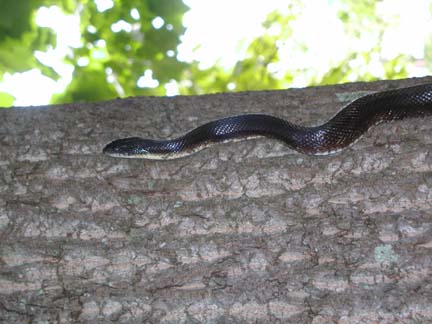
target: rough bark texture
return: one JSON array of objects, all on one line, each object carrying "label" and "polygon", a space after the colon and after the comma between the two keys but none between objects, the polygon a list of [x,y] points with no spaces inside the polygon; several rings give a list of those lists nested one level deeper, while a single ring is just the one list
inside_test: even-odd
[{"label": "rough bark texture", "polygon": [[375,91],[430,82],[429,78],[371,83],[361,83],[293,90],[167,98],[133,98],[88,104],[19,108],[0,110],[0,319],[6,323],[104,323],[108,322],[183,323],[424,323],[432,320],[432,126],[431,118],[402,121],[377,126],[352,147],[340,154],[320,158],[301,155],[272,140],[260,139],[217,146],[185,159],[163,162],[115,159],[102,155],[101,150],[106,143],[116,138],[135,135],[159,138],[174,136],[210,120],[233,114],[263,112],[308,125],[324,122],[345,104],[340,100],[356,91]]}]

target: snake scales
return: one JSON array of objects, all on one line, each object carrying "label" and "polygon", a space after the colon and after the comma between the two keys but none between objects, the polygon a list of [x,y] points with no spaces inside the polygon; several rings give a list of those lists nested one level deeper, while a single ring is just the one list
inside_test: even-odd
[{"label": "snake scales", "polygon": [[133,137],[115,140],[102,149],[105,154],[115,157],[153,159],[160,160],[180,158],[201,150],[213,144],[234,140],[240,140],[260,136],[270,137],[282,141],[292,148],[302,153],[314,155],[324,155],[337,152],[347,147],[356,141],[372,126],[383,122],[432,115],[432,84],[425,84],[416,86],[369,94],[362,97],[348,104],[333,117],[322,125],[311,127],[297,125],[276,117],[262,114],[249,114],[229,117],[209,122],[192,130],[184,135],[174,139],[162,140],[143,139],[138,137]]}]

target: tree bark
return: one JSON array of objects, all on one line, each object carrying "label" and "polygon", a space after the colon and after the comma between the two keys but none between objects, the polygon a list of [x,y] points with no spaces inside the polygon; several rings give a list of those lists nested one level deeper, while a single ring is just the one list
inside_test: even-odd
[{"label": "tree bark", "polygon": [[103,102],[0,110],[0,319],[6,323],[104,323],[108,322],[177,323],[423,323],[432,320],[432,124],[430,118],[407,120],[376,126],[354,145],[337,155],[318,157],[302,155],[273,140],[259,139],[215,146],[188,158],[163,162],[109,158],[100,153],[104,145],[115,139],[130,136],[165,138],[178,135],[207,121],[234,114],[266,112],[303,125],[318,124],[327,120],[346,103],[347,98],[359,91],[376,91],[430,82],[432,78],[425,78],[286,90],[165,98],[130,98]]}]

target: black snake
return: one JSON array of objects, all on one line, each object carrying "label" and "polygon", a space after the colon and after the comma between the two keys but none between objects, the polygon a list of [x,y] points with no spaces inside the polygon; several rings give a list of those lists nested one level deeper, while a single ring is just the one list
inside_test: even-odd
[{"label": "black snake", "polygon": [[322,125],[311,127],[300,126],[276,117],[262,114],[248,114],[229,117],[209,122],[192,130],[184,135],[174,139],[162,140],[143,139],[138,137],[133,137],[115,140],[102,149],[105,154],[115,157],[153,159],[160,160],[180,158],[204,149],[214,143],[226,142],[232,140],[240,140],[260,136],[270,137],[284,142],[290,147],[302,153],[314,155],[324,155],[337,152],[349,146],[362,136],[372,126],[382,122],[414,117],[424,117],[432,114],[432,84],[425,84],[416,86],[369,94],[362,97],[352,102],[339,111],[334,117]]}]

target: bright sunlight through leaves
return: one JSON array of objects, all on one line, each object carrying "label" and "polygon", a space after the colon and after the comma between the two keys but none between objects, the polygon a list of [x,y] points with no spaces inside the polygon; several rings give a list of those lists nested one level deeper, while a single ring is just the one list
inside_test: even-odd
[{"label": "bright sunlight through leaves", "polygon": [[[92,3],[83,1],[76,9],[58,6],[34,8],[36,24],[30,37],[41,37],[40,30],[54,30],[56,37],[43,39],[45,45],[31,47],[33,58],[22,57],[28,62],[18,69],[13,66],[7,52],[30,33],[27,29],[14,38],[10,32],[0,30],[0,39],[3,43],[0,53],[0,106],[22,106],[47,104],[51,102],[87,101],[109,99],[117,96],[197,94],[210,92],[273,89],[350,81],[422,76],[430,73],[432,20],[431,15],[432,0],[417,0],[415,6],[404,0],[363,1],[345,0],[290,1],[270,0],[266,1],[256,0],[184,0],[186,7],[179,1],[143,1],[127,10],[118,6],[122,1],[96,0]],[[88,90],[98,87],[97,91]],[[177,10],[173,3],[178,3]]]}]

